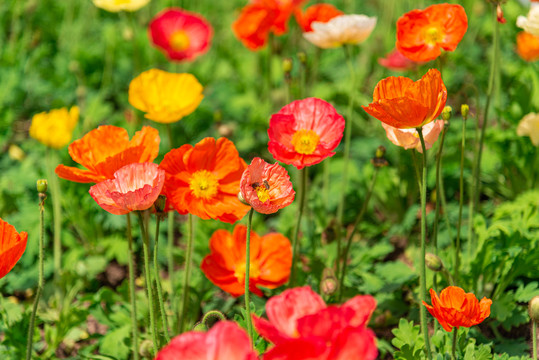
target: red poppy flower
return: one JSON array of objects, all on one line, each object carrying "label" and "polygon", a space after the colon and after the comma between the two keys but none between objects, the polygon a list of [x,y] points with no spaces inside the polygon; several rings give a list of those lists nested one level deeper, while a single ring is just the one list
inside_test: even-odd
[{"label": "red poppy flower", "polygon": [[217,140],[213,138],[205,138],[194,146],[187,144],[166,154],[160,165],[166,172],[166,180],[164,188],[164,192],[173,207],[181,214],[190,213],[204,219],[215,219],[229,223],[233,223],[242,218],[250,208],[240,202],[237,197],[242,174],[247,165],[240,157],[233,143],[224,137]]},{"label": "red poppy flower", "polygon": [[266,311],[269,321],[264,319],[253,316],[254,324],[258,332],[266,339],[276,345],[265,355],[265,359],[305,359],[344,360],[352,353],[364,355],[358,359],[375,359],[377,355],[374,334],[369,330],[365,328],[376,306],[376,302],[372,296],[356,296],[340,306],[333,305],[327,306],[319,295],[306,286],[287,290],[277,296],[272,297],[266,304]]},{"label": "red poppy flower", "polygon": [[535,36],[527,32],[518,32],[517,39],[517,52],[521,58],[526,61],[531,62],[539,60],[539,36]]},{"label": "red poppy flower", "polygon": [[256,360],[258,355],[253,351],[247,333],[235,323],[231,321],[221,321],[216,324],[207,332],[190,331],[182,334],[172,339],[169,344],[162,348],[156,356],[155,360],[176,360],[180,359],[185,360]]},{"label": "red poppy flower", "polygon": [[409,70],[414,68],[418,63],[413,61],[409,59],[403,55],[395,48],[392,52],[386,55],[386,58],[379,58],[378,63],[383,66],[390,70],[397,71],[404,71]]},{"label": "red poppy flower", "polygon": [[277,163],[270,165],[260,158],[256,157],[242,174],[240,186],[240,193],[243,199],[252,206],[254,210],[260,213],[267,214],[275,213],[280,209],[289,205],[293,202],[295,195],[290,178],[286,170]]},{"label": "red poppy flower", "polygon": [[[237,224],[232,234],[225,230],[216,230],[210,239],[210,249],[211,253],[204,258],[201,265],[201,269],[211,282],[232,295],[237,296],[243,295],[245,290],[245,256],[246,226]],[[292,258],[292,252],[290,241],[283,235],[276,233],[271,233],[261,237],[251,231],[250,272],[250,291],[262,297],[262,292],[257,286],[273,289],[285,284],[289,278]]]},{"label": "red poppy flower", "polygon": [[211,39],[213,35],[213,30],[210,24],[202,17],[198,14],[188,12],[182,9],[174,8],[169,8],[159,13],[149,24],[149,35],[154,45],[160,49],[170,60],[183,61],[185,60],[190,61],[203,54],[209,49]]},{"label": "red poppy flower", "polygon": [[316,22],[320,22],[325,23],[337,16],[345,14],[339,10],[333,5],[324,3],[316,4],[309,7],[303,12],[296,12],[296,19],[298,23],[304,32],[308,32],[312,31],[311,23]]},{"label": "red poppy flower", "polygon": [[122,215],[137,210],[145,210],[151,207],[159,195],[163,187],[165,179],[165,172],[153,163],[134,163],[125,166],[114,173],[114,179],[109,179],[98,183],[90,188],[89,192],[93,199],[105,210],[113,214]]},{"label": "red poppy flower", "polygon": [[256,50],[264,46],[266,43],[270,32],[280,35],[286,33],[288,20],[294,12],[299,11],[299,6],[306,0],[254,0],[243,8],[239,17],[232,25],[233,32],[240,41],[248,48],[252,50]]},{"label": "red poppy flower", "polygon": [[450,286],[441,291],[440,298],[432,288],[430,290],[432,306],[423,302],[430,314],[438,320],[440,324],[446,331],[451,332],[453,327],[470,327],[479,324],[490,315],[490,307],[493,301],[484,297],[479,302],[473,293],[467,293],[461,288],[454,286]]},{"label": "red poppy flower", "polygon": [[404,77],[389,77],[380,81],[375,87],[373,95],[373,102],[367,106],[362,106],[365,111],[382,122],[397,128],[419,128],[437,118],[443,110],[447,99],[447,90],[441,78],[440,72],[435,69],[430,69],[421,79],[415,82],[408,78]]},{"label": "red poppy flower", "polygon": [[268,146],[270,152],[276,160],[293,165],[299,169],[319,163],[324,159],[334,155],[333,151],[339,144],[342,138],[345,124],[344,118],[326,101],[316,98],[309,98],[302,100],[297,100],[285,106],[277,113],[271,116],[268,132],[270,140]]},{"label": "red poppy flower", "polygon": [[141,131],[136,132],[131,141],[126,130],[118,127],[106,125],[93,130],[80,139],[75,141],[69,145],[68,150],[72,159],[89,170],[84,170],[59,164],[54,172],[61,178],[76,182],[85,183],[100,182],[107,179],[113,179],[115,172],[124,166],[133,163],[151,162],[158,156],[160,138],[157,130],[150,127],[143,127]]},{"label": "red poppy flower", "polygon": [[28,235],[25,231],[18,233],[12,225],[0,218],[0,278],[2,278],[8,273],[9,273],[21,257],[26,248]]},{"label": "red poppy flower", "polygon": [[441,49],[448,51],[454,51],[466,32],[468,24],[466,14],[464,9],[461,5],[447,4],[445,3],[432,5],[423,10],[413,10],[401,16],[397,22],[397,36],[396,47],[403,55],[414,61],[428,61],[436,59],[441,53]]}]

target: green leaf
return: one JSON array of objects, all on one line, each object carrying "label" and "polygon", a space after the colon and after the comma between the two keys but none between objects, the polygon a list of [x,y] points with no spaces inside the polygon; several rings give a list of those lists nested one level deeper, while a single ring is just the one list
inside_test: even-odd
[{"label": "green leaf", "polygon": [[116,329],[112,330],[107,332],[107,333],[102,339],[100,343],[100,352],[104,355],[108,355],[113,357],[117,359],[125,359],[128,355],[130,350],[125,341],[129,338],[131,329],[130,325],[126,325]]}]

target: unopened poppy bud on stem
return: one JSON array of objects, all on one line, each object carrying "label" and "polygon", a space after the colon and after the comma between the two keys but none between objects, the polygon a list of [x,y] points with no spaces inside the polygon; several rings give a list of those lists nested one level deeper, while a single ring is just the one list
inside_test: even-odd
[{"label": "unopened poppy bud on stem", "polygon": [[39,193],[43,193],[43,194],[47,192],[48,183],[46,179],[39,179],[36,184],[37,190]]},{"label": "unopened poppy bud on stem", "polygon": [[466,104],[462,104],[461,107],[461,113],[463,118],[466,119],[467,119],[469,112],[469,106]]},{"label": "unopened poppy bud on stem", "polygon": [[285,58],[284,60],[283,58],[282,67],[283,71],[285,74],[291,72],[293,67],[293,63],[291,58]]},{"label": "unopened poppy bud on stem", "polygon": [[442,119],[445,121],[449,121],[451,119],[452,113],[452,107],[450,106],[445,106],[442,112]]},{"label": "unopened poppy bud on stem", "polygon": [[157,213],[163,213],[166,205],[166,196],[164,195],[159,195],[155,202],[154,203],[155,209]]},{"label": "unopened poppy bud on stem", "polygon": [[326,267],[323,271],[322,278],[320,286],[321,292],[325,295],[329,295],[327,296],[334,294],[338,288],[338,281],[332,269]]},{"label": "unopened poppy bud on stem", "polygon": [[440,258],[434,254],[430,253],[426,253],[425,258],[426,266],[433,271],[437,272],[443,270],[444,266]]},{"label": "unopened poppy bud on stem", "polygon": [[532,298],[529,303],[529,312],[530,318],[534,321],[539,323],[539,296],[536,296]]},{"label": "unopened poppy bud on stem", "polygon": [[386,152],[386,148],[384,146],[380,146],[376,149],[375,156],[372,160],[371,158],[371,163],[376,167],[383,167],[388,165],[387,161],[384,157]]},{"label": "unopened poppy bud on stem", "polygon": [[297,56],[299,60],[302,65],[306,65],[307,61],[307,57],[305,52],[301,51],[297,53]]}]

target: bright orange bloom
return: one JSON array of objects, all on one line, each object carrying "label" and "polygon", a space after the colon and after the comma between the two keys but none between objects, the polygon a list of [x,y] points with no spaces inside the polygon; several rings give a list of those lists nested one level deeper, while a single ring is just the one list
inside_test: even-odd
[{"label": "bright orange bloom", "polygon": [[160,165],[166,172],[166,180],[164,188],[164,192],[171,205],[181,214],[190,213],[204,219],[215,219],[229,223],[233,223],[242,218],[250,208],[240,202],[237,197],[239,189],[241,176],[247,165],[239,156],[237,149],[231,141],[225,138],[216,139],[212,138],[205,138],[194,146],[187,144],[172,150],[166,154]]},{"label": "bright orange bloom", "polygon": [[[218,287],[234,296],[244,295],[245,289],[245,263],[246,225],[237,225],[232,233],[222,229],[215,231],[210,239],[210,249],[211,253],[204,258],[201,265],[202,270],[208,279]],[[251,231],[250,247],[250,291],[262,297],[262,292],[257,286],[273,289],[285,284],[288,280],[290,273],[292,258],[292,249],[289,239],[278,233],[271,233],[262,237]]]},{"label": "bright orange bloom", "polygon": [[438,320],[440,324],[446,331],[451,332],[453,327],[470,327],[479,324],[490,315],[490,307],[493,301],[484,297],[479,302],[473,293],[467,293],[461,288],[454,286],[450,286],[441,291],[440,298],[432,288],[430,290],[432,306],[423,302],[430,314]]},{"label": "bright orange bloom", "polygon": [[243,8],[239,18],[234,23],[232,26],[233,31],[237,38],[248,48],[252,50],[256,50],[264,46],[267,41],[270,32],[280,35],[286,33],[288,20],[294,12],[299,11],[299,6],[306,0],[254,0]]},{"label": "bright orange bloom", "polygon": [[523,31],[518,33],[517,38],[517,52],[521,58],[526,61],[531,62],[539,60],[539,36],[535,36],[527,32]]},{"label": "bright orange bloom", "polygon": [[445,105],[447,97],[447,90],[441,78],[440,72],[435,69],[430,69],[421,79],[415,82],[408,78],[404,77],[389,77],[382,80],[376,85],[373,95],[373,102],[367,106],[362,106],[365,111],[384,123],[397,128],[419,128],[437,118],[441,113]]},{"label": "bright orange bloom", "polygon": [[397,22],[397,36],[396,47],[405,56],[414,61],[428,61],[436,59],[441,53],[441,49],[448,51],[454,51],[466,32],[468,24],[466,13],[463,6],[443,3],[432,5],[423,10],[413,10],[401,16]]},{"label": "bright orange bloom", "polygon": [[165,172],[157,164],[151,163],[132,163],[121,168],[114,173],[114,179],[109,179],[98,183],[90,188],[89,193],[101,208],[113,214],[119,215],[123,215],[135,210],[145,210],[151,207],[159,195],[163,187],[165,179]]},{"label": "bright orange bloom", "polygon": [[157,129],[149,127],[143,127],[141,131],[136,132],[131,141],[126,130],[115,126],[105,125],[91,131],[82,138],[71,143],[68,148],[69,154],[73,160],[89,170],[83,170],[75,167],[71,167],[60,164],[55,171],[60,178],[81,183],[95,183],[114,178],[114,173],[124,166],[133,163],[152,162],[158,155],[160,139]]},{"label": "bright orange bloom", "polygon": [[308,32],[312,31],[311,23],[316,22],[320,22],[325,23],[337,16],[345,14],[339,10],[333,5],[324,3],[316,4],[309,7],[303,12],[297,12],[295,15],[298,23],[304,32]]},{"label": "bright orange bloom", "polygon": [[12,225],[0,218],[0,278],[2,278],[8,273],[9,273],[21,257],[26,248],[28,235],[25,231],[18,233]]},{"label": "bright orange bloom", "polygon": [[241,178],[240,189],[240,194],[245,201],[252,206],[254,210],[260,213],[267,214],[275,213],[280,209],[289,205],[293,202],[295,195],[290,178],[286,170],[277,163],[271,165],[260,158],[256,157],[252,161],[243,174]]}]

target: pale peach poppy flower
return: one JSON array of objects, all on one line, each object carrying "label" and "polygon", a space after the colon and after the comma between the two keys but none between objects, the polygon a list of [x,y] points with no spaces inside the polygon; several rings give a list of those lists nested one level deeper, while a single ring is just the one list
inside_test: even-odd
[{"label": "pale peach poppy flower", "polygon": [[123,215],[136,210],[145,210],[151,207],[161,192],[165,179],[165,171],[159,168],[157,164],[151,163],[132,163],[121,168],[114,173],[114,179],[109,179],[98,183],[90,188],[89,192],[93,199],[105,210],[113,214],[119,215]]},{"label": "pale peach poppy flower", "polygon": [[345,44],[358,44],[366,40],[373,30],[376,24],[377,18],[364,15],[350,14],[352,15],[343,15],[337,16],[325,23],[316,21],[311,24],[312,31],[303,34],[304,38],[313,44],[321,48],[333,48],[341,46]]},{"label": "pale peach poppy flower", "polygon": [[527,32],[535,36],[539,36],[539,6],[532,6],[528,12],[527,16],[519,16],[517,19],[517,26],[523,29]]},{"label": "pale peach poppy flower", "polygon": [[533,113],[529,113],[520,121],[517,127],[517,135],[522,136],[529,136],[534,146],[539,146],[539,114]]},{"label": "pale peach poppy flower", "polygon": [[[416,128],[399,129],[386,124],[387,123],[382,123],[388,138],[392,143],[405,149],[415,149],[422,153],[422,147]],[[431,122],[423,126],[422,129],[424,137],[426,149],[430,149],[436,141],[444,127],[444,120],[436,120],[438,121]]]}]

